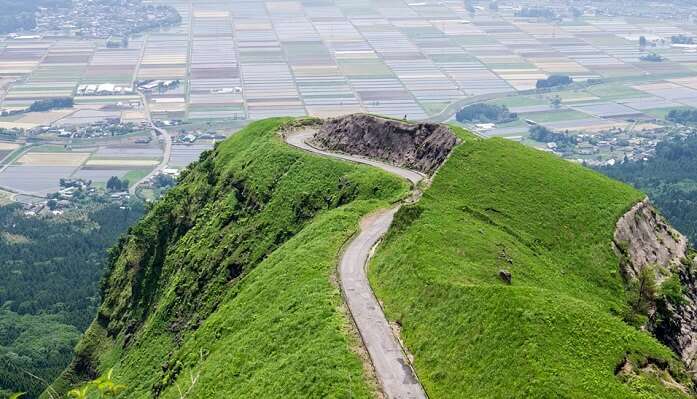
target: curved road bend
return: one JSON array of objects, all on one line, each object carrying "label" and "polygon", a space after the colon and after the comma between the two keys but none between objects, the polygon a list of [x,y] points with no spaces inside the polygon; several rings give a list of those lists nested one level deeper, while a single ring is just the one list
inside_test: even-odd
[{"label": "curved road bend", "polygon": [[[172,145],[172,141],[171,137],[167,131],[155,125],[152,119],[149,107],[149,105],[145,96],[142,92],[138,92],[141,98],[143,104],[145,116],[152,129],[157,132],[163,137],[164,143],[164,148],[162,160],[154,169],[140,180],[129,187],[129,194],[134,195],[138,186],[145,182],[153,176],[165,169],[171,156]],[[155,140],[159,140],[156,134],[152,134]]]},{"label": "curved road bend", "polygon": [[[340,284],[347,304],[371,359],[378,379],[385,395],[391,399],[423,399],[427,397],[415,374],[407,357],[398,339],[394,334],[370,286],[367,276],[367,264],[373,248],[391,225],[394,215],[401,206],[397,206],[366,216],[361,221],[360,233],[350,241],[341,257],[339,268]],[[407,179],[416,185],[424,176],[420,173],[390,165],[371,159],[326,151],[318,149],[305,143],[314,133],[308,130],[297,133],[291,133],[286,139],[287,143],[301,149],[322,155],[371,165]]]}]

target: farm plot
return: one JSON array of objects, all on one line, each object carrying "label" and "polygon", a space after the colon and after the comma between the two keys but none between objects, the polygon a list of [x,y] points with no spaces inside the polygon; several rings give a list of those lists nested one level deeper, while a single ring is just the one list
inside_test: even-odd
[{"label": "farm plot", "polygon": [[30,152],[21,156],[16,162],[17,165],[38,166],[54,166],[77,167],[83,164],[89,157],[91,153],[71,152]]},{"label": "farm plot", "polygon": [[126,168],[141,167],[154,166],[160,163],[156,160],[136,159],[91,159],[85,163],[85,168]]},{"label": "farm plot", "polygon": [[205,145],[198,144],[194,145],[176,145],[172,146],[172,151],[170,159],[168,163],[169,166],[180,167],[184,167],[197,160],[203,151],[211,149],[213,145]]},{"label": "farm plot", "polygon": [[59,179],[70,177],[77,167],[73,166],[17,165],[11,165],[4,170],[0,175],[0,187],[4,187],[10,190],[14,191],[42,196],[59,190]]}]

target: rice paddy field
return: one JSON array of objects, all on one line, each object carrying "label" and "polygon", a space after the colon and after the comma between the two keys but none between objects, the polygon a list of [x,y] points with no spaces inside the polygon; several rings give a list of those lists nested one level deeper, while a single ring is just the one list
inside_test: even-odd
[{"label": "rice paddy field", "polygon": [[[593,78],[615,82],[588,89],[580,93],[559,93],[565,103],[579,105],[566,111],[582,112],[593,118],[614,119],[651,109],[697,105],[697,53],[691,48],[679,48],[668,45],[652,49],[666,58],[660,63],[640,61],[639,36],[668,39],[673,35],[697,35],[696,26],[670,21],[615,17],[586,17],[561,23],[515,17],[513,8],[502,6],[497,12],[480,7],[474,16],[465,10],[463,2],[353,1],[333,0],[314,2],[250,0],[191,2],[181,0],[170,2],[184,18],[180,26],[164,31],[151,32],[131,39],[127,48],[107,48],[103,41],[56,38],[7,39],[0,47],[0,108],[23,107],[35,100],[72,94],[80,84],[103,84],[129,85],[138,80],[162,79],[182,81],[178,89],[149,94],[150,111],[158,119],[213,119],[252,120],[281,115],[309,115],[326,116],[362,111],[420,120],[438,113],[449,103],[467,98],[490,97],[534,89],[536,81],[552,74],[568,74],[578,81]],[[137,95],[77,96],[78,112],[64,115],[56,113],[12,120],[0,119],[0,126],[30,127],[46,123],[77,123],[106,115],[89,116],[105,105],[126,101],[140,102]],[[539,100],[526,96],[510,100],[509,106],[523,107],[541,104]],[[136,109],[121,113],[121,118],[143,118],[142,112]]]},{"label": "rice paddy field", "polygon": [[[149,173],[160,161],[162,154],[161,148],[154,144],[101,145],[68,149],[58,145],[43,145],[21,148],[16,144],[0,143],[0,158],[7,159],[6,164],[0,164],[0,190],[27,196],[42,196],[59,191],[60,178],[79,178],[92,181],[97,186],[104,185],[111,176],[128,179],[132,184]],[[16,156],[11,156],[6,156],[14,152]]]},{"label": "rice paddy field", "polygon": [[[53,37],[0,38],[0,109],[23,108],[35,101],[60,96],[76,96],[74,109],[0,117],[0,128],[31,128],[44,125],[65,126],[115,118],[136,123],[147,119],[147,110],[155,120],[184,119],[193,126],[227,121],[231,125],[269,117],[311,115],[326,117],[355,112],[367,112],[409,119],[446,118],[441,112],[450,103],[488,101],[507,106],[522,117],[518,122],[501,125],[484,132],[487,136],[524,137],[527,133],[526,119],[556,129],[587,133],[630,126],[635,119],[645,123],[664,117],[672,108],[697,107],[697,49],[669,45],[672,35],[697,36],[696,25],[671,20],[588,16],[556,23],[539,19],[514,17],[515,10],[502,3],[497,11],[480,6],[472,16],[462,2],[346,0],[306,1],[240,0],[168,1],[183,17],[179,26],[130,38],[127,48],[107,48],[103,40]],[[70,157],[49,159],[30,153],[0,172],[0,187],[30,174],[31,169],[50,166],[39,162],[58,162],[56,171],[35,169],[44,176],[59,174],[103,180],[108,174],[124,176],[129,171],[151,168],[163,154],[157,147],[142,155],[139,148],[116,149],[95,140],[87,159]],[[140,80],[180,80],[176,88],[146,94],[144,107],[138,94],[86,95],[76,93],[77,86],[109,84],[129,86]],[[536,81],[554,74],[569,74],[577,83],[596,78],[601,84],[579,85],[551,93],[534,93]],[[168,165],[183,168],[207,147],[191,146],[174,146]],[[640,35],[667,43],[650,49],[665,59],[663,63],[641,61]],[[32,183],[23,183],[25,188],[37,188],[43,177]],[[551,104],[554,96],[558,96],[561,104]],[[0,156],[12,151],[0,148]],[[534,5],[523,0],[518,6]]]}]

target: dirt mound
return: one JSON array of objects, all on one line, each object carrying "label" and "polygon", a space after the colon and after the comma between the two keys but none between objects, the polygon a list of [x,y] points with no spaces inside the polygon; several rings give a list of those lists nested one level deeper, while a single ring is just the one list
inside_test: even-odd
[{"label": "dirt mound", "polygon": [[459,141],[446,125],[427,123],[413,123],[383,118],[365,114],[354,114],[341,117],[328,119],[321,127],[312,140],[314,144],[327,149],[355,155],[359,155],[382,160],[395,165],[431,174],[442,164],[451,150]]}]

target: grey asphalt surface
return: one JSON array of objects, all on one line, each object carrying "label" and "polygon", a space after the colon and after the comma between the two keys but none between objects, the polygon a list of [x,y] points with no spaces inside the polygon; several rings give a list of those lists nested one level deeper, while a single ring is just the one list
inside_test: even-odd
[{"label": "grey asphalt surface", "polygon": [[[168,132],[165,130],[156,126],[152,119],[151,114],[147,100],[144,94],[139,92],[147,120],[153,130],[158,132],[160,136],[162,136],[164,143],[164,148],[162,160],[153,170],[129,188],[129,192],[132,196],[136,193],[137,187],[150,179],[150,178],[159,173],[167,167],[171,156],[172,148],[172,139]],[[154,140],[159,140],[158,136],[153,134]]]},{"label": "grey asphalt surface", "polygon": [[[389,228],[400,205],[386,210],[382,210],[362,218],[360,231],[348,244],[341,258],[339,268],[340,285],[347,304],[366,348],[369,354],[381,387],[387,398],[402,399],[418,399],[427,397],[412,368],[409,360],[398,339],[394,334],[385,316],[383,311],[370,286],[367,275],[367,263],[370,258],[372,250]],[[285,136],[287,143],[301,149],[322,155],[370,165],[407,179],[416,184],[423,178],[423,174],[370,159],[344,154],[334,153],[316,148],[306,143],[313,133],[310,129]]]}]

